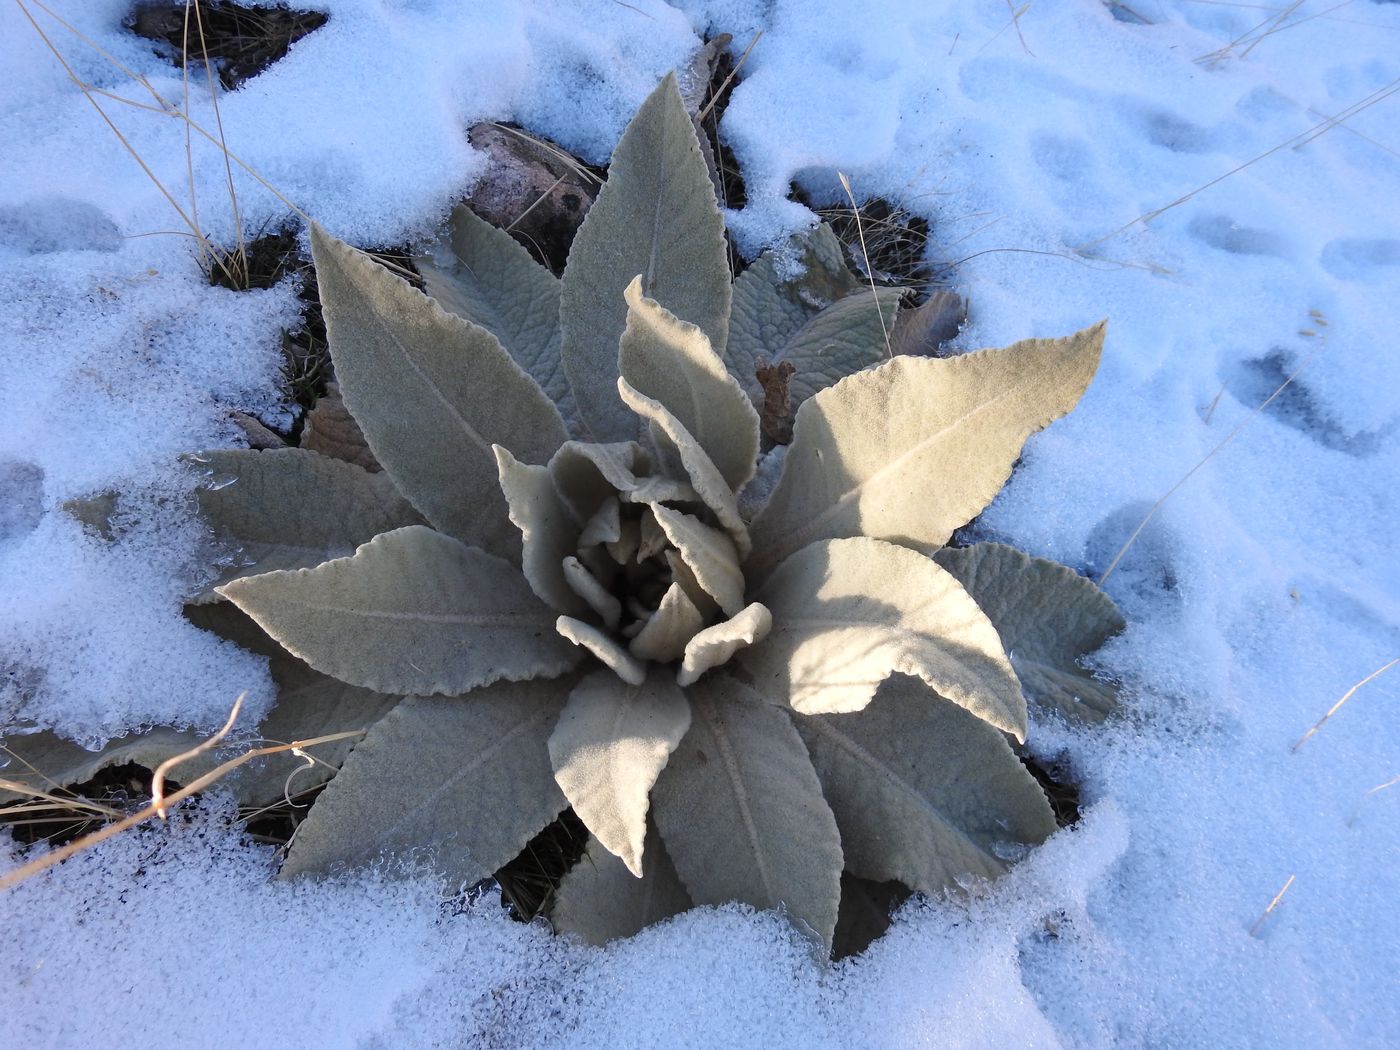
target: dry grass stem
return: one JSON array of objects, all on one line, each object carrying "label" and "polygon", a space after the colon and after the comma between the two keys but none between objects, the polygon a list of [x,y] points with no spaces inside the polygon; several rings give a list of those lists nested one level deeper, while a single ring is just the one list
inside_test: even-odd
[{"label": "dry grass stem", "polygon": [[1291,874],[1284,885],[1274,897],[1268,906],[1250,928],[1249,933],[1251,937],[1255,937],[1269,915],[1275,910],[1295,880],[1296,876]]},{"label": "dry grass stem", "polygon": [[718,88],[713,92],[710,100],[707,104],[698,114],[696,118],[697,123],[702,123],[712,111],[721,97],[737,75],[763,34],[763,30],[759,30],[749,43],[740,57]]},{"label": "dry grass stem", "polygon": [[1317,733],[1330,718],[1334,716],[1347,701],[1361,688],[1377,678],[1400,662],[1400,656],[1390,661],[1350,687],[1316,723],[1291,746],[1291,752],[1296,753],[1307,740]]},{"label": "dry grass stem", "polygon": [[862,251],[864,265],[874,298],[878,317],[881,325],[886,351],[887,359],[893,359],[893,353],[888,328],[878,296],[874,274],[874,264],[868,251],[860,209],[854,196],[850,180],[844,173],[837,171],[838,179],[850,202]]},{"label": "dry grass stem", "polygon": [[1400,92],[1400,77],[1333,116],[1326,119],[1194,189],[1165,205],[1143,214],[1105,235],[1076,247],[1075,252],[1084,253],[1116,237],[1140,224],[1145,224],[1234,175],[1284,149],[1304,146],[1368,108]]},{"label": "dry grass stem", "polygon": [[1110,578],[1122,559],[1157,512],[1173,494],[1181,488],[1190,478],[1228,445],[1277,398],[1281,395],[1310,364],[1325,345],[1326,341],[1324,336],[1298,367],[1257,407],[1253,410],[1154,504],[1117,552],[1097,582],[1101,587]]},{"label": "dry grass stem", "polygon": [[[284,744],[252,749],[222,764],[171,794],[152,801],[138,811],[83,837],[36,858],[0,877],[0,890],[8,889],[120,833],[156,817],[162,817],[169,807],[207,788],[243,764],[257,758],[363,736],[366,730],[352,730]],[[176,760],[182,760],[196,753],[190,751]]]},{"label": "dry grass stem", "polygon": [[155,807],[157,815],[163,820],[167,817],[167,808],[164,801],[164,786],[166,774],[183,763],[216,747],[233,730],[247,693],[240,693],[235,700],[225,725],[213,735],[189,750],[165,760],[157,766],[152,775],[151,791],[152,797],[151,804]]}]

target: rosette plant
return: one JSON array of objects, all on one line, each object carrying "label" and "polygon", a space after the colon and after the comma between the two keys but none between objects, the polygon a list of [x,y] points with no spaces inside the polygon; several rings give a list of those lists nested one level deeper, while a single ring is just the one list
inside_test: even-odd
[{"label": "rosette plant", "polygon": [[[206,597],[230,601],[308,668],[391,706],[349,754],[291,841],[284,874],[320,872],[421,852],[458,885],[490,876],[570,805],[591,833],[586,857],[562,881],[552,915],[557,925],[602,942],[694,905],[734,901],[781,910],[830,949],[844,872],[935,894],[970,877],[990,876],[1057,827],[1045,795],[1012,750],[1028,731],[1025,694],[1080,717],[1108,711],[1113,695],[1077,662],[1121,625],[1109,601],[1072,571],[995,544],[942,548],[1003,486],[1027,436],[1074,407],[1098,366],[1104,328],[945,359],[889,356],[880,334],[881,294],[868,291],[816,302],[766,259],[731,285],[722,219],[692,123],[669,76],[634,117],[616,150],[606,184],[576,237],[561,281],[506,235],[459,208],[439,256],[420,264],[428,295],[316,226],[310,236],[339,390],[382,474],[299,449],[205,454],[220,480],[201,495],[204,512],[244,557]],[[763,390],[754,370],[786,361],[787,396],[799,402],[780,474],[757,482]]]}]

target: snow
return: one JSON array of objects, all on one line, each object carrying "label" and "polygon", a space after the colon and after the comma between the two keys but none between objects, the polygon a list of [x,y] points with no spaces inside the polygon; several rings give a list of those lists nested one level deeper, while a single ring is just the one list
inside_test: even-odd
[{"label": "snow", "polygon": [[[420,879],[274,883],[269,850],[239,840],[216,802],[154,831],[121,837],[0,898],[11,945],[0,984],[3,1045],[629,1046],[1387,1046],[1400,1022],[1400,787],[1373,792],[1400,772],[1396,672],[1367,684],[1296,754],[1291,746],[1349,687],[1400,653],[1400,560],[1397,550],[1400,238],[1400,102],[1400,6],[1307,0],[1261,37],[1278,9],[1171,0],[1131,4],[1150,24],[1116,20],[1098,0],[1012,7],[994,0],[918,4],[705,0],[567,3],[326,0],[330,21],[221,105],[229,147],[298,207],[360,244],[405,244],[431,230],[481,170],[464,130],[479,119],[513,119],[598,163],[657,76],[686,62],[705,31],[731,31],[736,55],[762,29],[720,128],[747,178],[748,203],[730,223],[749,254],[811,220],[787,195],[793,181],[819,203],[840,201],[839,169],[861,195],[889,195],[931,220],[930,257],[973,302],[967,347],[1067,333],[1108,315],[1110,335],[1101,372],[1077,411],[1039,436],[977,531],[1099,576],[1152,507],[1230,435],[1236,435],[1162,504],[1106,583],[1131,625],[1098,659],[1129,684],[1127,717],[1094,732],[1034,723],[1032,747],[1068,761],[1084,789],[1085,817],[973,899],[914,904],[864,957],[822,968],[778,916],[704,908],[607,950],[585,949],[502,919],[489,898],[463,912]],[[285,419],[277,334],[297,313],[294,284],[243,294],[207,286],[184,236],[137,236],[179,228],[180,220],[47,51],[17,5],[0,6],[0,234],[0,661],[0,724],[54,727],[89,744],[145,723],[215,727],[240,689],[250,689],[251,719],[271,698],[261,663],[185,626],[178,601],[201,559],[180,452],[237,443],[229,409]],[[120,28],[124,2],[50,4],[165,97],[180,98],[179,73]],[[103,104],[178,201],[188,201],[184,134],[177,120],[105,100]],[[146,91],[28,3],[78,73],[99,87],[151,102]],[[63,501],[108,490],[126,493],[123,539],[103,544],[58,510]],[[232,235],[218,152],[195,145],[200,222],[219,241]],[[288,207],[241,172],[235,182],[247,229],[280,222]],[[1296,369],[1297,377],[1263,414],[1253,411]]]}]

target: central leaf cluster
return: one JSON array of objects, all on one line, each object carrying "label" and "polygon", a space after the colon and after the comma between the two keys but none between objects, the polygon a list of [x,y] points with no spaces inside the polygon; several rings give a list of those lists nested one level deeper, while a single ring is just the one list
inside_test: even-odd
[{"label": "central leaf cluster", "polygon": [[654,454],[635,441],[603,443],[565,442],[545,466],[522,464],[506,448],[493,447],[510,519],[522,532],[522,570],[533,591],[560,614],[556,627],[563,637],[588,649],[629,685],[640,686],[646,678],[645,663],[680,663],[676,683],[686,686],[742,648],[763,639],[772,626],[771,612],[760,603],[746,603],[741,560],[752,550],[747,528],[739,513],[736,490],[752,477],[758,449],[758,418],[749,400],[697,326],[683,322],[641,292],[640,276],[627,289],[628,316],[619,349],[619,395],[647,428]]}]

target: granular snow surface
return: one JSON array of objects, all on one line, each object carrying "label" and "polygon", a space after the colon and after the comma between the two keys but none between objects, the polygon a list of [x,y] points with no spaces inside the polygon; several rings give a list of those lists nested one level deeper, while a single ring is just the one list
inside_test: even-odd
[{"label": "granular snow surface", "polygon": [[[1292,745],[1353,685],[1400,654],[1400,98],[1400,5],[1367,0],[1237,5],[1203,0],[891,2],[306,0],[330,20],[220,103],[229,148],[291,203],[362,246],[421,244],[483,171],[465,129],[479,120],[511,120],[602,164],[631,112],[665,71],[686,66],[705,35],[732,32],[736,55],[762,29],[719,128],[746,178],[747,205],[728,216],[738,246],[749,256],[813,221],[791,186],[819,205],[841,202],[840,170],[860,195],[893,198],[930,221],[929,263],[972,302],[967,349],[1111,322],[1102,369],[1076,412],[1032,439],[1010,484],[974,528],[1099,578],[1158,501],[1170,492],[1105,582],[1131,625],[1096,660],[1126,683],[1126,715],[1095,731],[1033,721],[1032,749],[1074,769],[1085,814],[998,882],[960,899],[910,903],[868,953],[834,966],[820,965],[779,915],[701,908],[609,949],[586,948],[504,919],[495,900],[444,900],[426,875],[275,883],[275,852],[242,838],[217,792],[160,828],[126,834],[0,896],[10,946],[0,967],[0,1046],[19,1046],[1385,1047],[1400,1029],[1400,787],[1400,668],[1365,685],[1296,753]],[[180,453],[240,442],[231,410],[287,422],[278,337],[299,313],[295,281],[245,294],[208,286],[176,213],[46,47],[27,10],[182,208],[190,203],[184,128],[152,101],[181,96],[180,72],[122,26],[127,0],[23,0],[0,8],[0,601],[0,727],[48,727],[89,745],[146,724],[214,729],[243,689],[251,725],[273,699],[262,662],[188,626],[179,611],[203,550]],[[234,236],[219,152],[197,141],[191,157],[201,226],[223,243]],[[110,544],[82,530],[59,506],[117,490],[130,525]],[[288,205],[239,168],[233,177],[246,233],[281,222]]]}]

